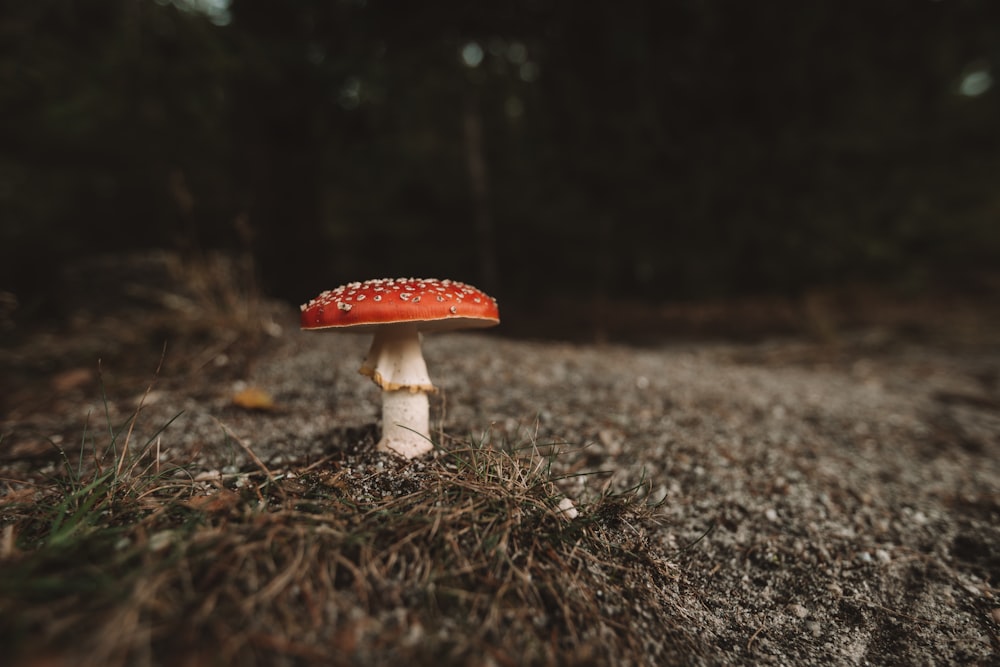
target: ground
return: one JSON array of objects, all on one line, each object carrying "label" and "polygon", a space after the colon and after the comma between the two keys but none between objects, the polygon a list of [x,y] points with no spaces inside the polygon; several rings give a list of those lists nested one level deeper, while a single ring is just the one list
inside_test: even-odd
[{"label": "ground", "polygon": [[[293,308],[261,301],[238,322],[214,327],[196,299],[185,305],[170,300],[136,310],[93,311],[33,339],[16,330],[3,352],[0,508],[0,634],[19,664],[381,664],[399,659],[414,664],[798,664],[1000,664],[1000,347],[990,331],[926,336],[891,326],[825,327],[750,340],[657,338],[645,327],[639,343],[539,340],[496,333],[429,336],[424,351],[439,391],[432,401],[438,451],[424,460],[405,462],[370,451],[377,432],[379,391],[356,370],[368,344],[364,336],[298,332]],[[572,520],[559,511],[565,497],[580,511]]]}]

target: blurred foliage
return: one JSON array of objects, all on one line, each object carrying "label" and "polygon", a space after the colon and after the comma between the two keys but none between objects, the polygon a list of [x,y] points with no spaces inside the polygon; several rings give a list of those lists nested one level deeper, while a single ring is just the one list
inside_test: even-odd
[{"label": "blurred foliage", "polygon": [[30,295],[52,279],[54,267],[81,255],[150,247],[251,250],[267,290],[298,301],[346,280],[401,274],[440,275],[469,280],[512,300],[564,290],[576,298],[605,298],[622,291],[651,300],[758,292],[797,293],[807,286],[845,281],[887,281],[919,288],[943,279],[962,282],[996,265],[1000,252],[1000,90],[960,95],[963,77],[1000,72],[1000,4],[990,0],[854,0],[754,3],[701,0],[593,2],[534,0],[495,3],[328,0],[199,2],[195,0],[3,0],[0,38],[0,288]]}]

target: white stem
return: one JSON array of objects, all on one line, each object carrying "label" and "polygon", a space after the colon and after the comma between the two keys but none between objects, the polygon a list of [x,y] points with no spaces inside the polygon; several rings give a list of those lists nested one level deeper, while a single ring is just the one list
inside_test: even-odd
[{"label": "white stem", "polygon": [[359,372],[372,378],[375,383],[385,390],[409,389],[411,391],[434,391],[422,354],[420,334],[414,324],[395,324],[380,326],[375,334],[367,356]]},{"label": "white stem", "polygon": [[413,458],[433,450],[429,430],[429,403],[427,392],[434,391],[422,354],[420,335],[416,326],[411,324],[382,325],[376,332],[367,356],[360,370],[382,388],[383,435],[377,446],[378,451],[390,451],[407,458]]},{"label": "white stem", "polygon": [[382,392],[383,435],[377,446],[378,451],[390,451],[409,459],[430,452],[433,448],[429,431],[429,402],[427,394],[423,391],[404,390],[386,390]]}]

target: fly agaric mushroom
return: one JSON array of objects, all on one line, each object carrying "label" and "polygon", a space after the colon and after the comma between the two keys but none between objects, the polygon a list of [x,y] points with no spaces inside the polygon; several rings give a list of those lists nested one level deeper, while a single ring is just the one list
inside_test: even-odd
[{"label": "fly agaric mushroom", "polygon": [[382,390],[383,435],[376,448],[412,458],[431,451],[428,393],[434,391],[421,350],[421,333],[494,326],[500,322],[496,300],[474,287],[457,281],[429,279],[402,278],[398,279],[379,279],[350,283],[322,293],[301,307],[301,329],[306,330],[335,329],[375,335],[359,373],[369,376]]}]

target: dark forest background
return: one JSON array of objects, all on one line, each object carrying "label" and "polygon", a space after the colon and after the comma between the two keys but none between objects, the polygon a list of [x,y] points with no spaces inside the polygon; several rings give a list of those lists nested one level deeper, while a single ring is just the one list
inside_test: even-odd
[{"label": "dark forest background", "polygon": [[984,288],[1000,264],[1000,94],[992,79],[1000,69],[1000,3],[993,0],[847,0],[748,2],[733,0],[551,0],[396,2],[373,0],[173,0],[1,0],[0,25],[0,290],[16,295],[24,308],[44,309],[63,265],[89,255],[159,248],[194,254],[220,250],[250,254],[264,292],[297,303],[345,281],[388,275],[423,275],[465,279],[515,305],[540,296],[612,300],[621,294],[651,302],[771,293],[792,296],[820,285],[865,283],[907,291]]}]

